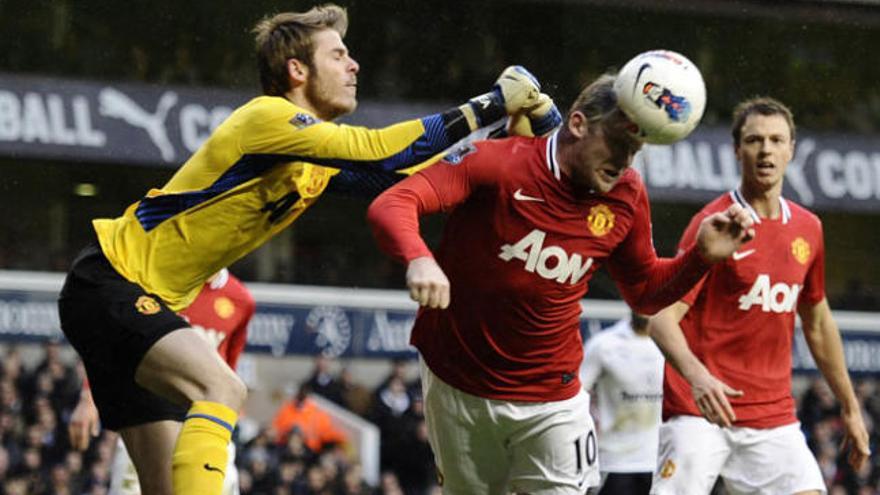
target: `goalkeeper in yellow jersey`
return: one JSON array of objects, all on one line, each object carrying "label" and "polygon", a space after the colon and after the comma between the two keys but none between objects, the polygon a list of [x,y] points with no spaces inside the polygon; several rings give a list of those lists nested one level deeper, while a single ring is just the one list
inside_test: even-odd
[{"label": "goalkeeper in yellow jersey", "polygon": [[[533,77],[521,67],[506,68],[491,91],[449,111],[375,130],[335,124],[332,120],[355,109],[358,67],[342,40],[348,24],[346,11],[335,5],[323,5],[302,13],[282,13],[261,21],[255,28],[259,73],[264,94],[239,107],[163,187],[151,190],[117,218],[93,220],[97,240],[78,255],[62,289],[59,304],[63,332],[83,359],[103,427],[119,431],[134,462],[145,494],[219,494],[223,483],[228,443],[247,390],[241,381],[209,345],[194,332],[179,331],[189,326],[176,312],[188,306],[211,275],[258,247],[298,218],[335,181],[341,186],[363,183],[382,184],[398,170],[422,163],[477,129],[509,116],[528,117],[533,129],[551,126],[562,119]],[[152,393],[190,407],[179,435],[169,419],[134,406]],[[172,458],[157,454],[163,445],[176,442]]]}]

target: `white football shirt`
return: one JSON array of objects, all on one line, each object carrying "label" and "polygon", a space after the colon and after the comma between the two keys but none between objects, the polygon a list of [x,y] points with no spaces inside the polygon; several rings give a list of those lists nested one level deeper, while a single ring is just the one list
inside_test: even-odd
[{"label": "white football shirt", "polygon": [[588,339],[586,343],[580,378],[586,390],[592,391],[598,411],[597,422],[600,469],[604,472],[653,472],[656,466],[658,437],[658,430],[661,418],[663,375],[664,360],[662,354],[649,336],[636,334],[631,327],[628,317]]}]

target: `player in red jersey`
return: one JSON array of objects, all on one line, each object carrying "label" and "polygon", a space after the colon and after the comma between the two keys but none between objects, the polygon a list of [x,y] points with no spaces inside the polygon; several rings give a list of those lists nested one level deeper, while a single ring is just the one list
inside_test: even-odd
[{"label": "player in red jersey", "polygon": [[[598,482],[596,440],[586,394],[578,379],[583,347],[580,332],[580,301],[587,291],[587,280],[605,262],[628,303],[639,312],[651,314],[680,298],[714,262],[729,256],[749,235],[751,220],[739,206],[707,218],[693,247],[676,259],[658,259],[652,245],[649,203],[640,175],[628,167],[640,145],[626,130],[630,124],[618,108],[611,75],[604,75],[583,90],[569,111],[565,125],[548,138],[516,138],[476,143],[391,188],[373,202],[367,215],[381,248],[407,265],[407,283],[411,297],[422,305],[410,340],[421,351],[423,388],[430,439],[446,494],[492,493],[575,494]],[[419,235],[419,216],[441,211],[450,212],[442,241],[434,256]]]},{"label": "player in red jersey", "polygon": [[755,222],[756,237],[727,260],[712,267],[706,277],[681,300],[651,319],[650,332],[667,357],[659,458],[652,494],[708,494],[720,474],[730,493],[817,493],[826,491],[822,476],[798,426],[791,390],[791,360],[796,311],[801,317],[805,337],[818,366],[841,403],[850,463],[857,469],[869,457],[868,436],[846,369],[839,332],[825,296],[823,234],[820,220],[806,209],[781,197],[785,170],[794,153],[795,128],[791,112],[784,104],[767,97],[743,101],[734,111],[733,134],[736,156],[742,167],[741,187],[714,200],[694,216],[679,245],[690,245],[703,218],[738,204],[747,210]]},{"label": "player in red jersey", "polygon": [[[196,332],[214,347],[227,364],[234,370],[246,343],[248,324],[255,311],[255,302],[248,290],[238,279],[224,269],[207,281],[193,303],[179,313],[191,324],[191,329]],[[152,443],[151,456],[163,456],[170,471],[175,438],[187,409],[171,403],[146,391],[146,395],[138,407],[151,417],[163,418],[168,426],[168,434]],[[86,382],[79,401],[71,417],[69,428],[71,445],[83,451],[89,446],[91,436],[96,436],[99,432],[98,412]],[[141,491],[136,470],[121,440],[117,444],[117,453],[114,459],[110,495],[139,495]],[[238,479],[235,467],[234,444],[229,443],[230,452],[226,470],[223,495],[238,494]]]}]

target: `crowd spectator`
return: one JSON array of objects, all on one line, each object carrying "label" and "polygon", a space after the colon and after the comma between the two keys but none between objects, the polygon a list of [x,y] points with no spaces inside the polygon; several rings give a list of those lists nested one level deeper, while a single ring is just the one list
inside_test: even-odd
[{"label": "crowd spectator", "polygon": [[276,413],[272,423],[276,433],[276,443],[283,446],[291,433],[299,433],[302,437],[306,447],[317,455],[330,447],[346,443],[347,439],[344,433],[333,425],[330,415],[309,397],[311,390],[309,383],[305,382],[299,386],[294,396],[283,404]]},{"label": "crowd spectator", "polygon": [[[406,383],[408,361],[395,362],[387,379],[372,393],[358,383],[344,366],[334,379],[342,389],[358,390],[360,408],[348,408],[377,422],[383,441],[394,448],[383,448],[382,474],[378,486],[372,487],[364,482],[361,466],[354,461],[347,450],[337,448],[344,440],[323,441],[310,448],[306,438],[307,428],[291,426],[281,435],[271,425],[262,425],[256,434],[238,446],[241,495],[438,495],[432,452],[428,444],[419,384]],[[102,495],[107,493],[110,463],[116,439],[114,434],[105,432],[83,454],[69,448],[64,431],[69,414],[77,399],[79,375],[63,360],[58,342],[44,344],[44,356],[35,367],[27,367],[20,351],[13,346],[0,353],[0,495]],[[798,397],[799,418],[810,447],[818,461],[831,495],[880,495],[880,460],[875,456],[860,472],[853,472],[837,448],[843,431],[838,414],[838,406],[823,379],[815,377]],[[875,453],[880,443],[875,426],[880,420],[880,400],[877,377],[856,378],[855,384]],[[281,408],[290,407],[296,400],[297,394]],[[304,387],[303,393],[308,400],[308,387]]]},{"label": "crowd spectator", "polygon": [[[880,459],[873,455],[858,472],[854,471],[847,462],[842,452],[838,449],[844,430],[838,415],[839,407],[827,385],[820,377],[812,378],[809,388],[799,397],[798,414],[809,445],[817,459],[830,494],[872,495],[880,494]],[[878,399],[876,392],[877,377],[854,379],[856,394],[863,408],[862,412],[870,438],[870,447],[873,452],[877,451],[879,437],[876,427],[880,417],[877,407]]]},{"label": "crowd spectator", "polygon": [[312,392],[321,396],[333,402],[344,406],[342,394],[341,385],[337,377],[332,370],[333,364],[332,359],[322,354],[318,354],[314,359],[314,369],[310,377],[306,382]]}]

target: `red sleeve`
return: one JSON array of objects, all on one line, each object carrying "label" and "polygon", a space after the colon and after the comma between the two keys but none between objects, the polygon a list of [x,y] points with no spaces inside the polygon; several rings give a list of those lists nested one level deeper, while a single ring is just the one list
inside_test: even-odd
[{"label": "red sleeve", "polygon": [[419,224],[419,217],[433,213],[451,210],[466,199],[476,185],[482,181],[485,171],[478,157],[480,153],[470,153],[458,164],[441,161],[402,181],[384,192],[372,202],[367,213],[367,218],[380,248],[387,254],[396,260],[406,263],[418,257],[432,256],[431,252],[420,235]]},{"label": "red sleeve", "polygon": [[685,252],[674,258],[658,258],[654,249],[651,230],[650,207],[645,189],[642,187],[635,205],[636,210],[632,228],[622,243],[612,254],[609,260],[609,270],[626,302],[637,312],[645,314],[653,314],[677,301],[689,291],[700,279],[711,266],[701,256],[695,244],[691,244]]},{"label": "red sleeve", "polygon": [[825,276],[824,237],[820,223],[818,229],[819,230],[818,243],[816,247],[816,253],[813,262],[808,271],[805,278],[803,292],[800,297],[802,301],[812,306],[821,302],[825,295]]},{"label": "red sleeve", "polygon": [[246,344],[248,325],[255,312],[256,304],[250,292],[236,279],[230,275],[230,282],[235,281],[240,289],[236,299],[241,306],[244,315],[239,324],[233,331],[229,337],[227,345],[227,362],[231,369],[235,370],[240,356]]},{"label": "red sleeve", "polygon": [[[701,211],[691,219],[691,221],[679,240],[678,251],[679,255],[687,251],[687,249],[696,244],[696,236],[701,222],[709,213]],[[706,278],[705,275],[680,299],[689,306],[693,306],[705,282]]]}]

